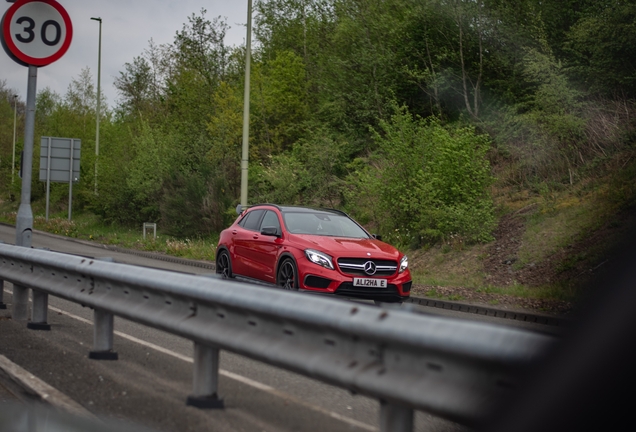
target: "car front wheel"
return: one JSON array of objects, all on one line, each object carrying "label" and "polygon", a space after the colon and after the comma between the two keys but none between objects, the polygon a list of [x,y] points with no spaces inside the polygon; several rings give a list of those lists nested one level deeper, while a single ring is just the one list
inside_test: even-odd
[{"label": "car front wheel", "polygon": [[216,273],[221,274],[224,279],[233,278],[234,276],[232,272],[232,267],[230,257],[227,251],[223,250],[219,254],[216,261]]},{"label": "car front wheel", "polygon": [[298,281],[297,270],[295,265],[292,259],[286,258],[281,264],[277,273],[277,285],[284,289],[289,290],[298,290]]}]

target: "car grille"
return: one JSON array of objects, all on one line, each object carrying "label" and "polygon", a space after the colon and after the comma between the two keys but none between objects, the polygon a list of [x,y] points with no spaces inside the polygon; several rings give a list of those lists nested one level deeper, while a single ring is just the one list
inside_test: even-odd
[{"label": "car grille", "polygon": [[[395,261],[387,260],[378,260],[362,258],[339,258],[337,261],[339,267],[342,272],[347,274],[361,276],[392,276],[397,270],[397,264]],[[376,272],[372,274],[365,273],[365,266],[368,262],[372,262],[375,266]]]}]

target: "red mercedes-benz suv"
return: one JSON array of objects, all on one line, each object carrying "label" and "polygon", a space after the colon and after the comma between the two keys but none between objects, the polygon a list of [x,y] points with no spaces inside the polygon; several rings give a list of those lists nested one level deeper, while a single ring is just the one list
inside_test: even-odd
[{"label": "red mercedes-benz suv", "polygon": [[268,282],[290,290],[308,290],[387,302],[400,302],[409,296],[412,282],[407,257],[395,248],[370,234],[344,212],[330,209],[319,209],[268,204],[258,204],[245,209],[238,208],[239,216],[232,226],[221,233],[216,253],[216,272],[227,278],[238,276]]}]

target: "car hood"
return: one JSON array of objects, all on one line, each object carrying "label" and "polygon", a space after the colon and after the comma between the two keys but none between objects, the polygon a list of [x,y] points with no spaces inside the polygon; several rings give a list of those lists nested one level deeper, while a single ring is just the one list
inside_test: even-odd
[{"label": "car hood", "polygon": [[401,255],[399,251],[394,247],[376,239],[364,239],[308,235],[290,234],[289,241],[302,249],[312,248],[324,252],[336,257],[369,257],[378,259],[392,259],[397,260]]}]

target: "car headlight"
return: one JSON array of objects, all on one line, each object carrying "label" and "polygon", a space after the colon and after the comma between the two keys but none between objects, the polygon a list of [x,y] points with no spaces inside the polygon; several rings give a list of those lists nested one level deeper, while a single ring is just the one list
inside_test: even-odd
[{"label": "car headlight", "polygon": [[399,271],[399,273],[401,273],[405,271],[408,267],[408,258],[405,254],[405,256],[403,256],[400,262]]},{"label": "car headlight", "polygon": [[331,256],[321,252],[310,249],[306,249],[305,253],[308,259],[312,262],[316,264],[329,269],[334,270],[334,266],[333,265]]}]

